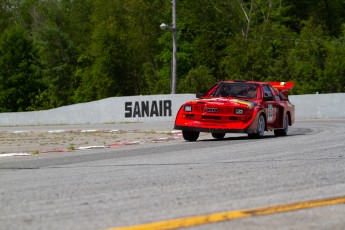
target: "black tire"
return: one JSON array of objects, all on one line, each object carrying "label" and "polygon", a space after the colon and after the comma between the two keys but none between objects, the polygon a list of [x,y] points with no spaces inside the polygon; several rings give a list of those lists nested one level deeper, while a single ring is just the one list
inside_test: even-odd
[{"label": "black tire", "polygon": [[265,130],[266,126],[266,122],[265,118],[263,114],[260,114],[258,118],[258,123],[257,128],[255,133],[248,133],[248,137],[251,138],[262,138],[264,135]]},{"label": "black tire", "polygon": [[225,133],[212,133],[212,136],[217,139],[220,140],[224,138],[225,137]]},{"label": "black tire", "polygon": [[197,140],[199,136],[199,132],[192,131],[188,131],[184,130],[182,131],[183,137],[186,141],[195,141]]},{"label": "black tire", "polygon": [[283,129],[279,129],[275,130],[274,131],[275,136],[287,136],[288,132],[289,122],[289,118],[287,114],[286,113],[284,120],[284,127]]}]

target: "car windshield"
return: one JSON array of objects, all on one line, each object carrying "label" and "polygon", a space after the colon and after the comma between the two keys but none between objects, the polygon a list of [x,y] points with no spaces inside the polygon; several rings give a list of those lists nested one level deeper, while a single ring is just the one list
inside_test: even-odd
[{"label": "car windshield", "polygon": [[221,97],[227,97],[246,98],[256,98],[257,96],[257,85],[253,84],[239,83],[222,83],[212,94],[212,96]]}]

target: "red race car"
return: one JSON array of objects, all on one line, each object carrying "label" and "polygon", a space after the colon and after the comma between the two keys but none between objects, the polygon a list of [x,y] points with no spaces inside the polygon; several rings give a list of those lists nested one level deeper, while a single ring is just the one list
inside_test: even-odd
[{"label": "red race car", "polygon": [[294,84],[293,82],[259,82],[239,80],[230,80],[228,81],[222,81],[212,87],[205,94],[197,94],[198,99],[187,102],[181,106],[177,114],[174,128],[182,131],[184,139],[188,141],[197,141],[200,132],[210,132],[214,138],[223,139],[226,133],[247,133],[249,137],[258,138],[262,137],[265,131],[274,131],[275,136],[286,136],[288,132],[288,127],[294,123],[295,115],[295,106],[288,101],[288,91],[291,90]]}]

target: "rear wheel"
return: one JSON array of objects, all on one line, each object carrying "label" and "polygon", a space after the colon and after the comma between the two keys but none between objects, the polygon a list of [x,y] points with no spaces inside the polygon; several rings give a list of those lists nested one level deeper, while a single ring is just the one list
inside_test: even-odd
[{"label": "rear wheel", "polygon": [[275,130],[274,131],[275,136],[286,136],[288,132],[289,120],[288,116],[286,113],[284,120],[284,127],[283,129],[279,129]]},{"label": "rear wheel", "polygon": [[197,140],[199,136],[199,132],[194,131],[190,131],[184,130],[182,131],[183,137],[186,141],[195,141]]},{"label": "rear wheel", "polygon": [[257,128],[255,133],[248,133],[248,136],[251,138],[260,138],[264,136],[264,134],[266,126],[266,122],[263,114],[260,114],[258,120]]},{"label": "rear wheel", "polygon": [[220,140],[224,138],[225,137],[225,133],[212,133],[212,136],[215,138]]}]

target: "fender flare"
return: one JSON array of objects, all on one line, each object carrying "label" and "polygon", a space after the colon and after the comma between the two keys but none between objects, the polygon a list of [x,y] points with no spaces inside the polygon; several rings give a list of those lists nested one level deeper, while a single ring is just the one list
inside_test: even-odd
[{"label": "fender flare", "polygon": [[260,114],[264,114],[265,124],[265,130],[267,130],[267,119],[266,115],[265,110],[262,106],[261,108],[257,108],[259,109],[257,110],[255,115],[255,119],[253,119],[253,122],[249,125],[248,129],[248,133],[255,133],[257,129],[258,119]]}]

